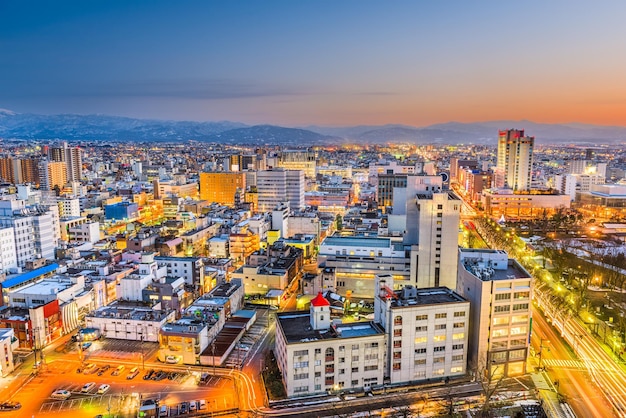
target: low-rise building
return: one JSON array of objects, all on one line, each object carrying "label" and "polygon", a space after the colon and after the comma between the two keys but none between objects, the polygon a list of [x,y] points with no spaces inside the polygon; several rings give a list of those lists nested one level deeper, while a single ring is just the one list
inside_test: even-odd
[{"label": "low-rise building", "polygon": [[461,376],[467,372],[467,358],[470,303],[451,289],[443,287],[424,289],[418,289],[411,285],[406,285],[400,290],[393,290],[393,277],[389,275],[381,275],[376,278],[378,290],[375,300],[375,321],[383,327],[386,334],[388,350],[384,373],[392,384],[405,383],[422,380]]},{"label": "low-rise building", "polygon": [[288,396],[297,396],[341,390],[364,389],[383,384],[385,357],[385,337],[383,329],[373,321],[348,323],[332,322],[330,318],[330,303],[319,293],[312,301],[309,312],[286,312],[277,314],[276,346],[275,351],[277,363],[281,371]]}]

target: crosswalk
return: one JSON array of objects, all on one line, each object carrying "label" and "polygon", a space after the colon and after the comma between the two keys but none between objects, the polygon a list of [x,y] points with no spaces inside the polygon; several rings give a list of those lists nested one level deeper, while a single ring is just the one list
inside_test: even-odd
[{"label": "crosswalk", "polygon": [[581,361],[577,360],[568,360],[548,359],[544,359],[542,362],[544,366],[551,367],[559,368],[576,369],[584,369],[586,368],[585,364]]}]

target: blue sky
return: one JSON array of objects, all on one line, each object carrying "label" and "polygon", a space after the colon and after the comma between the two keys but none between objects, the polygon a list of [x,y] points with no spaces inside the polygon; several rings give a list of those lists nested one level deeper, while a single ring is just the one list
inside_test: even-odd
[{"label": "blue sky", "polygon": [[100,113],[146,118],[189,120],[234,120],[249,123],[272,123],[290,126],[313,124],[334,125],[402,123],[420,126],[438,122],[507,119],[530,119],[541,122],[582,122],[625,125],[626,107],[626,25],[621,21],[626,14],[626,2],[538,1],[514,2],[490,1],[253,1],[77,1],[41,2],[0,0],[0,107],[20,112],[45,113]]}]

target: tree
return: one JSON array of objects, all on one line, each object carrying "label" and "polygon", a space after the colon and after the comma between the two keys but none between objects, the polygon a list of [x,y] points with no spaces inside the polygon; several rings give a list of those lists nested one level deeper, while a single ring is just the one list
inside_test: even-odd
[{"label": "tree", "polygon": [[500,371],[501,365],[496,365],[490,369],[485,366],[479,367],[475,372],[476,381],[480,383],[483,396],[484,396],[484,400],[476,416],[479,418],[490,418],[494,416],[494,411],[491,402],[492,399],[501,388],[503,386],[504,376],[503,370]]},{"label": "tree", "polygon": [[337,231],[341,231],[343,228],[343,219],[341,215],[342,214],[337,214],[335,219],[336,225],[336,229]]}]

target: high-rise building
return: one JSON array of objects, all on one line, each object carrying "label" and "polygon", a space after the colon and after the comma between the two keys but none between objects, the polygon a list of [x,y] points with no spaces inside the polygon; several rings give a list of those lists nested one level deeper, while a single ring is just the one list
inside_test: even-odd
[{"label": "high-rise building", "polygon": [[3,157],[5,158],[0,158],[0,179],[8,182],[14,184],[32,183],[38,186],[39,184],[38,166],[39,160],[33,157],[27,158]]},{"label": "high-rise building", "polygon": [[61,189],[68,182],[66,162],[44,161],[41,166],[41,177],[40,182],[42,189],[51,190],[57,186]]},{"label": "high-rise building", "polygon": [[48,160],[55,162],[65,162],[67,174],[66,176],[68,181],[80,181],[82,177],[82,158],[81,149],[78,147],[69,147],[66,141],[59,146],[55,147],[50,147],[48,150]]},{"label": "high-rise building", "polygon": [[304,206],[304,190],[305,186],[304,173],[298,170],[286,170],[280,168],[260,171],[257,174],[258,211],[264,212],[273,210],[277,206],[285,202],[289,202],[289,206],[292,211],[297,210],[301,210]]},{"label": "high-rise building", "polygon": [[532,277],[515,259],[509,259],[505,251],[500,250],[460,248],[459,251],[457,292],[471,302],[469,319],[470,327],[468,362],[479,370],[484,370],[493,375],[511,376],[524,374],[526,370],[531,322]]},{"label": "high-rise building", "polygon": [[[456,288],[457,272],[458,229],[460,217],[461,201],[457,196],[450,192],[441,192],[437,193],[421,193],[416,195],[415,204],[410,206],[411,211],[407,213],[407,227],[405,238],[409,238],[411,242],[406,243],[412,245],[411,266],[411,273],[418,288],[424,288],[444,286],[452,289]],[[417,254],[413,251],[417,246]]]},{"label": "high-rise building", "polygon": [[235,196],[239,192],[244,192],[246,185],[244,173],[236,172],[204,172],[200,174],[200,199],[225,205],[234,206],[236,202]]},{"label": "high-rise building", "polygon": [[503,188],[509,188],[515,191],[530,190],[532,169],[532,161],[534,142],[534,137],[524,136],[524,130],[519,130],[511,129],[507,130],[499,131],[497,155],[496,180],[496,187]]}]

